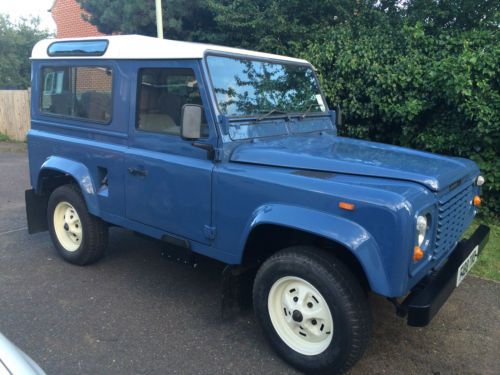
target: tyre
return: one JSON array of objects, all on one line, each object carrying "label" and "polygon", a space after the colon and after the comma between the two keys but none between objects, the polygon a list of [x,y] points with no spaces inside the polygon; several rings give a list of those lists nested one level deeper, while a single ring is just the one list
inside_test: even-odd
[{"label": "tyre", "polygon": [[352,367],[363,354],[371,335],[371,314],[367,299],[362,287],[346,266],[340,261],[326,252],[312,247],[296,246],[278,252],[261,265],[254,282],[253,297],[254,307],[257,319],[264,333],[272,346],[282,358],[293,366],[307,373],[316,373],[340,374]]},{"label": "tyre", "polygon": [[77,187],[73,185],[64,185],[54,190],[49,198],[47,212],[47,218],[49,230],[53,243],[61,257],[72,264],[81,265],[86,265],[94,262],[100,259],[103,255],[107,246],[108,234],[108,230],[107,226],[103,221],[89,213],[83,197],[81,193]]}]

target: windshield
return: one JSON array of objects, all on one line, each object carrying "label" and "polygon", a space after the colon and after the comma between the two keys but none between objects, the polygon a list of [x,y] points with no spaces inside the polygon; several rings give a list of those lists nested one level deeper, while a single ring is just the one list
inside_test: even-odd
[{"label": "windshield", "polygon": [[252,60],[241,58],[208,55],[207,62],[218,106],[221,113],[230,117],[259,116],[267,113],[273,115],[281,113],[312,113],[325,112],[326,108],[311,66],[288,63],[281,63],[265,61]]}]

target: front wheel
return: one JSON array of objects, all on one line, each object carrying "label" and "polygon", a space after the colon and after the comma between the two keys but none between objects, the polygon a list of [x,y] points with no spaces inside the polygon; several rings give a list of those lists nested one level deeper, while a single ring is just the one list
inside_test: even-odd
[{"label": "front wheel", "polygon": [[83,197],[78,188],[72,185],[65,185],[55,189],[49,197],[47,213],[47,217],[49,230],[52,240],[59,254],[68,262],[79,265],[86,265],[95,262],[103,256],[107,246],[108,234],[108,230],[107,226],[103,221],[89,213]]},{"label": "front wheel", "polygon": [[253,295],[255,312],[259,323],[271,344],[281,357],[298,369],[310,373],[326,373],[333,374],[345,372],[361,357],[368,343],[371,332],[371,315],[365,294],[360,284],[346,266],[333,256],[313,247],[295,246],[281,251],[269,258],[260,268],[255,279]]}]

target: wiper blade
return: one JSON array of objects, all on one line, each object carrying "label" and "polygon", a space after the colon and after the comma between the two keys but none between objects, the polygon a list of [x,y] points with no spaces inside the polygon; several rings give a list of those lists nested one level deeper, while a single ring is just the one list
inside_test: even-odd
[{"label": "wiper blade", "polygon": [[321,105],[317,103],[313,103],[309,105],[305,112],[303,112],[300,116],[301,119],[303,119],[310,113],[312,108],[321,107]]},{"label": "wiper blade", "polygon": [[254,120],[257,121],[261,121],[266,118],[273,114],[287,114],[288,112],[278,109],[274,108],[276,109],[272,109],[261,116],[258,117]]}]

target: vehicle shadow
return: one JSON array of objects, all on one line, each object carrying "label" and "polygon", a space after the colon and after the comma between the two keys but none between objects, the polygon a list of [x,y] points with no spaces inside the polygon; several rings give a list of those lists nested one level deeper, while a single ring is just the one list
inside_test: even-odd
[{"label": "vehicle shadow", "polygon": [[[32,263],[19,280],[19,287],[29,288],[33,299],[28,301],[18,293],[10,295],[10,301],[17,305],[12,308],[22,312],[24,325],[10,331],[18,337],[31,337],[34,342],[45,342],[45,346],[31,347],[30,340],[21,342],[48,373],[165,373],[165,369],[176,369],[183,373],[246,373],[250,374],[273,373],[297,373],[279,359],[264,339],[251,310],[245,310],[225,320],[221,316],[221,274],[224,264],[201,256],[196,268],[173,262],[167,258],[164,244],[119,228],[111,228],[108,256],[95,264],[85,267],[74,266],[58,259],[46,233],[27,238],[27,249],[5,260],[18,265]],[[374,323],[372,340],[364,356],[349,374],[378,374],[495,373],[499,365],[495,349],[500,330],[495,314],[498,309],[498,296],[500,285],[468,277],[427,328],[407,327],[405,320],[395,316],[394,307],[382,297],[370,295]],[[4,324],[14,324],[20,317],[5,306]],[[36,254],[28,249],[30,245],[38,247]],[[13,237],[12,250],[19,247]],[[475,295],[476,304],[469,303]]]}]

